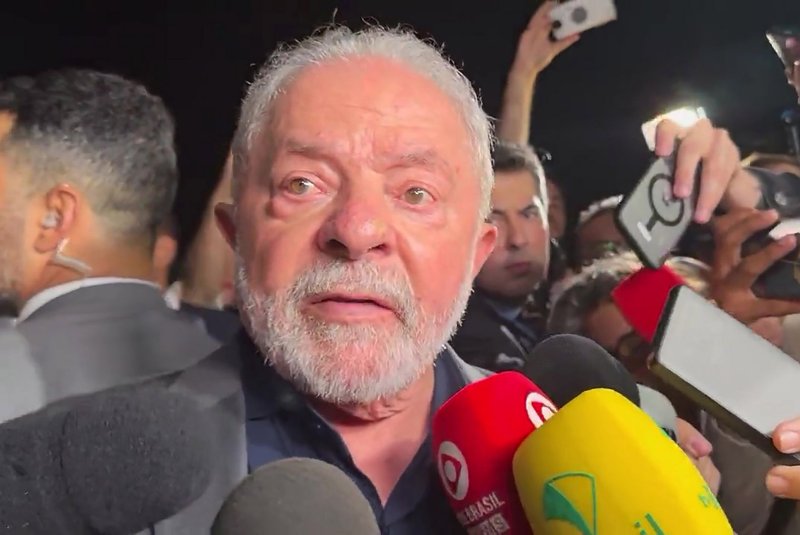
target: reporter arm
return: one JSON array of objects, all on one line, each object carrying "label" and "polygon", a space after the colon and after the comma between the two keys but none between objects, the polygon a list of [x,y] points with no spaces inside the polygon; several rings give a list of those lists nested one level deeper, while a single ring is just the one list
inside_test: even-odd
[{"label": "reporter arm", "polygon": [[523,72],[518,72],[513,66],[509,73],[504,92],[497,133],[499,139],[520,144],[527,144],[530,134],[530,127],[533,99],[537,74],[527,75]]}]

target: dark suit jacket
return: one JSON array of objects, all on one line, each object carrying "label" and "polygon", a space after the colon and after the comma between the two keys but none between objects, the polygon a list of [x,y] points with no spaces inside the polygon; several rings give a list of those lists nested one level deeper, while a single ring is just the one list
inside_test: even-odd
[{"label": "dark suit jacket", "polygon": [[196,306],[182,301],[180,308],[180,312],[197,318],[202,322],[207,333],[215,340],[221,344],[225,344],[229,341],[241,330],[242,326],[238,315],[236,312],[228,310],[222,310]]},{"label": "dark suit jacket", "polygon": [[489,303],[486,296],[476,289],[470,298],[462,323],[450,343],[458,355],[471,365],[493,371],[518,370],[523,366],[529,351],[524,340],[530,338],[517,324],[502,317]]},{"label": "dark suit jacket", "polygon": [[44,387],[40,371],[31,356],[28,345],[25,339],[16,329],[12,323],[0,320],[0,423],[40,409],[44,406]]},{"label": "dark suit jacket", "polygon": [[27,339],[32,357],[39,367],[44,381],[47,401],[52,402],[71,396],[96,392],[120,385],[153,380],[164,381],[174,390],[184,392],[196,399],[217,431],[208,439],[216,441],[218,462],[207,493],[184,511],[157,526],[150,533],[161,535],[201,535],[209,532],[212,521],[225,498],[246,473],[244,437],[244,410],[238,366],[211,355],[218,346],[196,322],[168,308],[158,290],[149,286],[133,283],[114,283],[82,288],[50,301],[18,324],[18,330]]}]

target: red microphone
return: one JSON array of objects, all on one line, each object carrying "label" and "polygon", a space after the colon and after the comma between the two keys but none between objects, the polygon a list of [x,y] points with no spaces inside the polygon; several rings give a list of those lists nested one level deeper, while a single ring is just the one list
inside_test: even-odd
[{"label": "red microphone", "polygon": [[466,528],[468,533],[487,534],[530,535],[532,531],[522,508],[515,486],[512,464],[514,454],[521,443],[557,411],[555,405],[534,383],[518,372],[502,372],[468,385],[443,404],[434,416],[432,426],[432,444],[442,485],[459,522]]},{"label": "red microphone", "polygon": [[621,313],[636,332],[647,342],[653,342],[662,312],[671,291],[674,287],[684,284],[684,280],[666,265],[662,265],[658,270],[644,267],[621,281],[612,292],[612,298]]}]

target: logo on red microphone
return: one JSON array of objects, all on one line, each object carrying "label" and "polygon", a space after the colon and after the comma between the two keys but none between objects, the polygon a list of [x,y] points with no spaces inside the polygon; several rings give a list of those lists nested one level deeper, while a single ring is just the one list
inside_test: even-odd
[{"label": "logo on red microphone", "polygon": [[440,444],[438,451],[437,459],[438,470],[444,486],[448,494],[454,499],[459,501],[464,499],[468,491],[469,483],[469,470],[465,459],[459,448],[453,442],[445,441]]},{"label": "logo on red microphone", "polygon": [[526,409],[529,419],[535,428],[539,428],[557,412],[557,408],[553,404],[546,396],[538,392],[530,392],[526,398]]}]

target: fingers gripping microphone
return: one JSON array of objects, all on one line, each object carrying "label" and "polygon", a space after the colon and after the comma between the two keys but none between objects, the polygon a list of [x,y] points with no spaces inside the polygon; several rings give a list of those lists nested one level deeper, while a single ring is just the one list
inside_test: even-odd
[{"label": "fingers gripping microphone", "polygon": [[693,534],[725,535],[734,533],[714,495],[690,460],[673,441],[669,440],[647,415],[618,393],[607,389],[595,389],[583,393],[566,405],[543,426],[524,441],[514,456],[513,471],[520,499],[530,524],[536,533],[555,535],[632,534],[636,535]]},{"label": "fingers gripping microphone", "polygon": [[442,485],[459,521],[470,534],[531,534],[530,527],[520,506],[514,485],[511,464],[514,453],[521,442],[555,413],[556,406],[537,386],[517,372],[503,372],[468,385],[444,404],[434,416],[432,427],[432,445]]},{"label": "fingers gripping microphone", "polygon": [[208,484],[212,459],[205,420],[188,398],[169,393],[162,387],[151,385],[118,388],[100,393],[67,400],[4,424],[0,428],[0,532],[40,535],[66,534],[73,535],[125,535],[135,533],[174,515],[200,496]]},{"label": "fingers gripping microphone", "polygon": [[379,535],[380,531],[369,503],[353,482],[338,468],[318,460],[298,458],[290,458],[271,463],[257,470],[241,483],[226,500],[213,525],[212,535],[300,535],[313,534],[340,535]]}]

